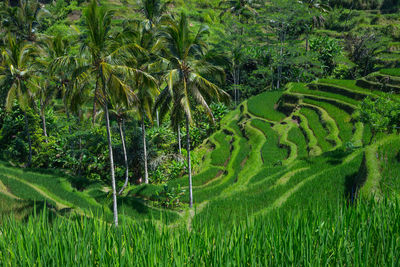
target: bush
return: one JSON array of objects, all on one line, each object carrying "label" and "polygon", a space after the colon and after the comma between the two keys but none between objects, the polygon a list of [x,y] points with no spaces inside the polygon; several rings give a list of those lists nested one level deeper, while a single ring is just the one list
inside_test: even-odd
[{"label": "bush", "polygon": [[322,36],[315,39],[310,39],[310,50],[316,52],[318,56],[318,60],[323,63],[322,67],[326,75],[331,75],[336,66],[335,58],[341,54],[342,48],[336,39],[333,39],[326,36]]}]

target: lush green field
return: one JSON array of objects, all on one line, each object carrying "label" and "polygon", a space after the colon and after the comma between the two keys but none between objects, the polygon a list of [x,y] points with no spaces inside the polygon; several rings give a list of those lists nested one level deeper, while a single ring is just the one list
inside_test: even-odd
[{"label": "lush green field", "polygon": [[265,118],[272,121],[279,121],[285,118],[284,114],[276,111],[274,106],[282,95],[282,91],[274,91],[276,92],[271,92],[260,94],[259,96],[253,97],[248,100],[247,105],[249,112],[259,117]]},{"label": "lush green field", "polygon": [[[193,176],[195,210],[189,211],[186,206],[188,199],[188,181],[186,176],[169,181],[165,184],[131,185],[118,200],[121,225],[117,230],[111,226],[111,197],[108,186],[100,183],[89,183],[82,189],[76,188],[76,180],[72,177],[51,172],[18,169],[5,163],[0,163],[0,210],[2,214],[0,245],[0,260],[10,265],[23,265],[27,262],[40,262],[44,265],[52,265],[55,258],[59,264],[66,265],[73,261],[82,265],[144,263],[163,266],[178,265],[216,265],[223,262],[229,265],[312,265],[397,265],[399,260],[398,196],[400,192],[398,169],[400,149],[400,139],[397,134],[378,135],[371,144],[371,127],[356,121],[354,111],[363,98],[348,100],[353,91],[358,95],[382,95],[380,91],[358,87],[355,82],[325,79],[317,82],[334,87],[308,89],[304,84],[291,84],[285,94],[297,94],[293,100],[282,97],[282,92],[265,92],[246,101],[225,117],[220,129],[198,148],[203,160],[202,169]],[[185,204],[174,210],[163,209],[158,204],[158,194],[165,186],[184,189],[181,201]],[[364,197],[374,196],[379,202],[363,201],[351,204],[358,192]],[[284,115],[278,108],[289,103],[293,109]],[[74,233],[62,240],[58,237],[62,232]],[[51,244],[38,252],[41,243]],[[47,209],[41,208],[46,201]],[[10,219],[12,213],[17,219]]]},{"label": "lush green field", "polygon": [[89,266],[95,265],[122,266],[130,265],[145,266],[216,266],[222,264],[229,266],[324,266],[332,265],[349,266],[399,266],[400,253],[400,204],[398,200],[392,202],[386,201],[378,202],[362,202],[348,207],[344,204],[337,207],[315,206],[311,209],[300,209],[294,213],[274,212],[267,216],[235,224],[232,228],[211,224],[206,220],[194,224],[191,232],[186,227],[170,228],[156,225],[153,221],[141,223],[123,223],[117,228],[104,222],[83,217],[69,220],[65,218],[49,217],[43,212],[23,223],[10,217],[2,220],[0,227],[1,232],[0,243],[0,262],[6,266],[23,266],[27,265],[50,266],[57,265],[68,266],[72,265]]}]

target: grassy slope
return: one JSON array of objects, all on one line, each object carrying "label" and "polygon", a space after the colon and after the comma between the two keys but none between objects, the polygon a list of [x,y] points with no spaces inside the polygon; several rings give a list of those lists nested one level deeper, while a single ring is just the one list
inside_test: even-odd
[{"label": "grassy slope", "polygon": [[[391,193],[399,195],[400,189],[395,168],[399,164],[400,140],[397,136],[381,137],[374,145],[368,145],[371,133],[368,127],[352,121],[352,115],[342,102],[355,106],[360,101],[348,98],[353,92],[369,95],[379,95],[379,91],[357,87],[354,81],[320,80],[312,90],[301,84],[292,84],[284,94],[296,94],[298,99],[297,103],[289,100],[294,110],[286,115],[275,109],[286,101],[281,92],[265,92],[248,100],[224,118],[221,129],[209,138],[199,150],[204,156],[201,170],[193,177],[196,212],[189,213],[184,208],[183,212],[162,211],[149,205],[148,199],[154,198],[157,191],[162,190],[162,185],[149,185],[131,186],[126,195],[119,198],[120,213],[123,220],[144,220],[153,219],[179,223],[198,223],[204,220],[211,220],[217,223],[223,222],[228,224],[250,217],[267,214],[276,209],[291,210],[317,203],[335,205],[355,186],[354,181],[359,173],[364,173],[366,181],[361,193],[379,195]],[[0,163],[0,212],[6,213],[12,210],[21,210],[21,217],[32,209],[34,201],[47,202],[54,210],[90,216],[105,216],[106,220],[111,220],[110,195],[107,188],[102,185],[96,184],[89,186],[87,190],[81,192],[74,188],[69,177],[52,174],[45,174],[13,168],[4,163]],[[168,183],[173,188],[179,184],[186,190],[188,184],[186,176]],[[356,149],[347,151],[345,146],[351,141]],[[325,87],[320,92],[318,84],[328,84],[334,87]],[[187,202],[187,191],[183,200]],[[364,168],[362,163],[366,158]],[[389,70],[392,75],[396,72]]]}]

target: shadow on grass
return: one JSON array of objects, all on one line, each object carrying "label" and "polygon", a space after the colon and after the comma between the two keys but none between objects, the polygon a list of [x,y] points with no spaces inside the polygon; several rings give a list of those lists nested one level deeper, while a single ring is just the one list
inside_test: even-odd
[{"label": "shadow on grass", "polygon": [[95,181],[85,178],[87,177],[81,176],[74,176],[65,172],[67,171],[65,170],[50,169],[32,168],[22,168],[9,163],[10,162],[0,161],[0,164],[4,165],[5,167],[12,168],[16,168],[20,170],[25,173],[34,173],[40,175],[46,175],[53,176],[59,178],[63,178],[67,180],[71,185],[71,186],[77,190],[82,191],[89,187],[99,183],[99,181]]},{"label": "shadow on grass", "polygon": [[345,179],[345,196],[347,200],[348,204],[352,204],[357,200],[359,193],[360,188],[363,186],[367,178],[367,167],[365,154],[364,153],[363,159],[359,168],[359,170],[355,173],[351,175],[346,176]]},{"label": "shadow on grass", "polygon": [[[7,210],[2,209],[0,216],[0,221],[7,218],[13,217],[25,223],[27,223],[30,217],[40,217],[44,215],[47,219],[49,223],[52,223],[57,216],[62,211],[57,211],[55,207],[47,202],[43,201],[25,200],[16,200],[14,205],[13,205]],[[69,211],[63,211],[66,215]]]}]

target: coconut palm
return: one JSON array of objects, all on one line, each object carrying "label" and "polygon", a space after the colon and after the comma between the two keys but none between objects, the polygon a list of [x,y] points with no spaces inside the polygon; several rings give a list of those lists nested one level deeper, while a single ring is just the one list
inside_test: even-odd
[{"label": "coconut palm", "polygon": [[118,102],[111,105],[114,107],[110,111],[115,117],[118,124],[119,131],[122,145],[124,161],[125,169],[125,179],[124,183],[122,187],[117,194],[121,195],[127,186],[129,182],[129,168],[127,151],[126,147],[125,134],[125,122],[129,114],[133,110],[127,110],[122,104],[121,106]]},{"label": "coconut palm", "polygon": [[[121,43],[126,43],[128,46],[135,47],[138,52],[133,59],[127,62],[127,66],[135,68],[147,73],[158,74],[154,72],[160,73],[160,57],[156,54],[163,48],[160,40],[156,40],[153,29],[147,29],[146,26],[141,23],[130,22],[125,25],[124,32],[121,37]],[[137,114],[141,123],[142,132],[144,173],[144,180],[146,184],[149,183],[147,149],[145,120],[147,119],[152,122],[152,112],[154,100],[159,93],[157,84],[153,83],[152,81],[139,76],[137,76],[135,80],[131,80],[135,88],[135,93],[138,98]]]},{"label": "coconut palm", "polygon": [[86,41],[83,47],[81,48],[82,54],[87,60],[87,64],[79,68],[75,73],[75,77],[78,82],[87,77],[92,77],[95,83],[95,87],[93,97],[93,119],[96,112],[96,105],[100,104],[104,111],[106,124],[110,163],[110,170],[112,183],[113,199],[114,224],[118,226],[117,197],[112,146],[109,112],[109,106],[112,100],[128,107],[137,100],[134,92],[134,88],[130,84],[131,81],[142,81],[143,84],[156,84],[155,79],[144,71],[125,65],[128,61],[132,61],[133,53],[137,51],[137,46],[133,45],[121,45],[115,41],[110,31],[113,12],[106,7],[98,5],[97,0],[92,0],[85,11],[84,16],[86,23],[86,29],[85,33]]},{"label": "coconut palm", "polygon": [[163,92],[163,96],[168,95],[171,103],[171,109],[170,113],[171,123],[175,128],[184,117],[186,124],[186,142],[189,185],[189,206],[193,207],[192,180],[191,166],[190,145],[190,125],[192,121],[192,111],[196,105],[202,106],[207,115],[213,120],[213,114],[208,104],[211,101],[229,100],[229,96],[215,84],[207,79],[207,77],[212,77],[221,81],[225,78],[223,69],[213,65],[207,60],[207,45],[202,39],[208,31],[208,27],[201,27],[194,36],[190,29],[186,15],[182,13],[178,21],[169,21],[166,25],[162,27],[160,36],[165,43],[168,53],[166,57],[168,60],[168,70],[165,76],[168,92]]},{"label": "coconut palm", "polygon": [[145,18],[142,22],[144,29],[148,31],[152,29],[159,24],[167,10],[167,7],[169,3],[169,1],[163,3],[161,0],[141,0],[141,6],[140,10],[142,14],[143,14]]},{"label": "coconut palm", "polygon": [[29,154],[27,166],[31,166],[32,156],[32,147],[29,126],[28,119],[26,111],[32,101],[33,94],[30,90],[28,85],[34,75],[33,60],[36,51],[35,47],[31,44],[23,42],[19,42],[9,34],[8,39],[7,47],[4,48],[2,52],[2,59],[4,66],[0,75],[0,84],[9,84],[8,93],[6,99],[6,107],[9,111],[16,99],[24,113],[25,121],[25,130],[27,135],[29,148]]},{"label": "coconut palm", "polygon": [[50,85],[49,81],[45,79],[37,77],[33,77],[29,83],[29,88],[32,93],[34,99],[39,101],[39,114],[41,118],[42,122],[42,124],[43,134],[45,138],[45,142],[48,143],[48,136],[46,124],[46,120],[45,111],[51,100],[52,100],[56,93],[56,87]]},{"label": "coconut palm", "polygon": [[1,11],[0,12],[1,22],[1,26],[7,28],[11,32],[16,35],[18,40],[26,40],[32,42],[36,40],[36,34],[37,28],[40,24],[40,20],[42,16],[46,14],[46,10],[42,9],[40,4],[38,0],[19,0],[19,5],[15,7],[10,6],[6,0]]}]

